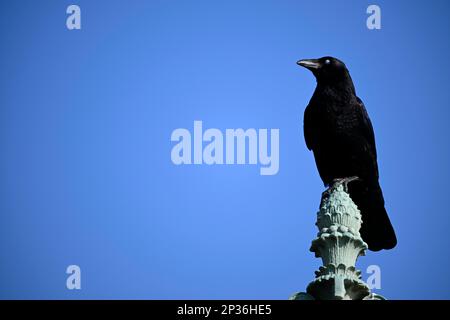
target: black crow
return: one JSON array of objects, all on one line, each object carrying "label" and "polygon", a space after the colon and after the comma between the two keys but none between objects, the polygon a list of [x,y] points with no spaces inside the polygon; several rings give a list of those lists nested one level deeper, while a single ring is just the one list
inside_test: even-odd
[{"label": "black crow", "polygon": [[307,59],[298,61],[297,64],[310,70],[314,75],[317,81],[316,89],[304,113],[304,134],[307,147],[313,151],[317,167],[321,178],[326,186],[330,186],[337,180],[348,179],[352,177],[360,178],[348,185],[348,191],[352,199],[361,211],[363,223],[360,233],[362,237],[372,251],[377,251],[383,249],[391,249],[396,246],[397,242],[396,236],[384,206],[384,199],[379,183],[379,176],[377,162],[377,154],[373,128],[363,102],[356,95],[354,85],[348,70],[343,62],[333,57],[325,57],[318,59]]}]

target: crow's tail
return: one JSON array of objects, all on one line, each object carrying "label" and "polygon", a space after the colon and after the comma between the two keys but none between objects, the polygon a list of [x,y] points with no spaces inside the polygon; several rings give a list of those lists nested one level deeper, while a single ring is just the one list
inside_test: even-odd
[{"label": "crow's tail", "polygon": [[395,247],[397,243],[397,239],[384,205],[384,200],[381,189],[378,182],[375,182],[368,184],[362,181],[356,181],[349,184],[349,192],[352,199],[356,204],[361,212],[363,221],[360,233],[363,239],[369,245],[369,250],[376,251],[384,249],[391,249]]}]

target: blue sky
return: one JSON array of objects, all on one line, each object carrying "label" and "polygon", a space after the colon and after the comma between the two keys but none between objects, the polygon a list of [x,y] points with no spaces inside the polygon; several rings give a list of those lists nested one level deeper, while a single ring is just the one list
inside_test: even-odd
[{"label": "blue sky", "polygon": [[[321,262],[307,250],[316,234],[314,223],[323,186],[317,172],[312,154],[305,147],[302,130],[303,113],[316,84],[311,74],[295,64],[298,59],[334,55],[347,63],[359,95],[364,101],[374,125],[379,157],[380,180],[399,244],[394,250],[368,254],[358,260],[365,280],[367,266],[375,264],[382,268],[381,294],[390,299],[450,299],[450,277],[445,271],[449,261],[449,216],[447,186],[449,179],[449,36],[448,1],[376,1],[382,11],[382,30],[369,31],[366,27],[368,1],[113,1],[73,1],[82,9],[82,30],[68,31],[65,24],[68,1],[9,1],[0,4],[0,214],[0,298],[89,299],[286,299],[294,292],[304,290]],[[278,128],[280,132],[280,168],[277,175],[261,176],[257,165],[174,166],[170,158],[172,130],[179,128],[193,129],[193,120],[202,120],[204,128]],[[82,290],[66,290],[66,266],[78,264],[82,271]]]}]

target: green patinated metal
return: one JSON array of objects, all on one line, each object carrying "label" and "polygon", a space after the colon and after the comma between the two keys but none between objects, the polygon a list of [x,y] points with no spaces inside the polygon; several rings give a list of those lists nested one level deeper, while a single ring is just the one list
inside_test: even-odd
[{"label": "green patinated metal", "polygon": [[358,257],[363,256],[368,247],[361,237],[359,231],[363,222],[359,210],[347,192],[346,185],[349,181],[336,181],[331,187],[322,194],[320,209],[317,214],[317,220],[316,225],[319,230],[317,238],[312,241],[310,251],[314,252],[316,257],[322,259],[322,265],[316,273],[316,277],[307,287],[306,292],[299,292],[290,297],[290,300],[385,300],[382,296],[371,293],[369,288],[361,279],[361,272],[355,268]]}]

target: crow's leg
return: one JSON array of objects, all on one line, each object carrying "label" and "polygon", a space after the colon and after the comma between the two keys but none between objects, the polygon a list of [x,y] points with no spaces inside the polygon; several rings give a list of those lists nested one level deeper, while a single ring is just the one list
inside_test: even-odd
[{"label": "crow's leg", "polygon": [[323,200],[327,197],[329,197],[331,193],[335,190],[338,185],[343,185],[343,187],[344,191],[348,193],[348,185],[350,182],[360,180],[358,176],[354,176],[350,177],[344,178],[339,178],[333,179],[331,183],[325,184],[325,187],[329,187],[322,193],[322,200]]},{"label": "crow's leg", "polygon": [[330,189],[338,185],[343,185],[345,193],[346,192],[348,192],[348,185],[350,182],[360,180],[359,177],[355,176],[351,176],[353,177],[339,178],[334,179],[331,185]]}]

